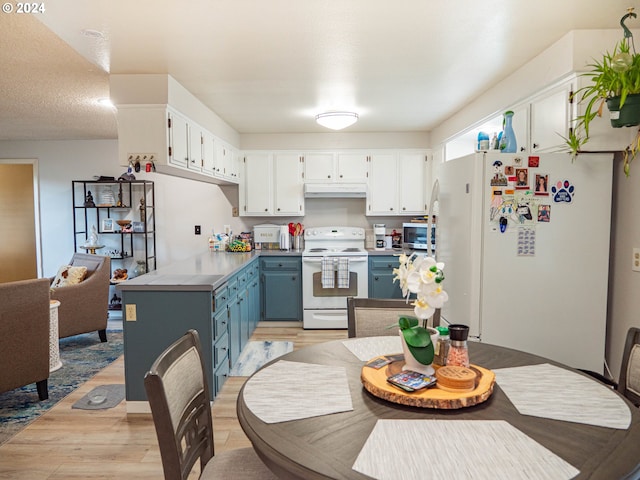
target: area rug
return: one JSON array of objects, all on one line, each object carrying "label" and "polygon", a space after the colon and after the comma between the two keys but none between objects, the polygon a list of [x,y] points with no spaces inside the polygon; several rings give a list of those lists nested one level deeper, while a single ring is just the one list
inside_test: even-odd
[{"label": "area rug", "polygon": [[123,336],[121,331],[107,331],[108,342],[104,343],[100,342],[97,332],[79,335],[60,340],[60,355],[63,367],[51,374],[48,381],[49,398],[44,401],[39,401],[35,384],[31,384],[24,387],[7,392],[0,393],[0,446],[34,420],[51,408],[69,394],[123,354]]},{"label": "area rug", "polygon": [[272,360],[292,351],[293,349],[293,342],[285,341],[250,341],[242,351],[236,363],[230,372],[230,376],[250,376],[261,367]]}]

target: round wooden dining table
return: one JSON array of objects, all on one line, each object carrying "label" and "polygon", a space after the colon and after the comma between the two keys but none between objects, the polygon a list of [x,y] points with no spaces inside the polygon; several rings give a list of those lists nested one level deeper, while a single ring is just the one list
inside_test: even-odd
[{"label": "round wooden dining table", "polygon": [[[367,479],[371,477],[353,469],[353,465],[377,422],[381,420],[503,420],[579,470],[578,479],[606,480],[640,478],[637,470],[640,463],[640,411],[624,398],[631,417],[629,428],[613,428],[521,414],[497,381],[492,394],[484,403],[465,408],[446,410],[414,407],[388,402],[369,393],[362,385],[361,372],[365,362],[357,358],[340,339],[303,348],[280,357],[266,365],[254,375],[282,360],[309,364],[341,367],[345,368],[353,410],[269,424],[257,417],[245,401],[245,390],[251,378],[244,385],[238,396],[237,409],[239,422],[258,454],[274,473],[284,479]],[[472,363],[491,370],[532,365],[549,364],[569,370],[577,375],[585,375],[565,366],[541,357],[515,350],[482,343],[469,342],[469,350]],[[330,381],[326,383],[326,390],[334,388]],[[425,441],[424,449],[429,449],[429,443]]]}]

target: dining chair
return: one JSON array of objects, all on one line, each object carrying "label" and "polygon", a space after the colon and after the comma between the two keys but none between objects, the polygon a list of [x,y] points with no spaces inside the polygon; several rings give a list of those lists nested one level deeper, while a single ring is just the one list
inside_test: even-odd
[{"label": "dining chair", "polygon": [[[348,337],[386,336],[397,335],[398,327],[388,328],[391,325],[397,324],[398,317],[404,315],[415,316],[414,312],[414,308],[412,304],[403,299],[381,299],[348,297],[347,302],[348,324]],[[440,309],[437,309],[433,317],[433,327],[438,326],[440,321]]]},{"label": "dining chair", "polygon": [[640,407],[640,328],[630,327],[627,333],[618,382],[604,376],[596,372],[580,369],[583,372],[614,388],[636,406]]},{"label": "dining chair", "polygon": [[197,331],[189,330],[186,334],[171,345],[154,361],[149,371],[145,374],[144,383],[154,422],[160,450],[165,480],[184,480],[189,476],[197,460],[200,460],[200,479],[226,479],[235,478],[269,480],[278,478],[262,463],[252,447],[232,450],[214,455],[213,430],[210,395],[201,352],[201,345]]}]

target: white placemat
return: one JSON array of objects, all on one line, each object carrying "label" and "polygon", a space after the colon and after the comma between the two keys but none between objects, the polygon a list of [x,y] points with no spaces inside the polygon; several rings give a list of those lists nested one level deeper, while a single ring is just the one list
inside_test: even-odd
[{"label": "white placemat", "polygon": [[256,416],[266,423],[275,423],[312,417],[353,410],[345,367],[318,365],[281,360],[259,371],[246,382],[243,397],[246,405]]},{"label": "white placemat", "polygon": [[628,429],[631,421],[631,412],[623,400],[611,389],[592,379],[571,371],[548,364],[526,366],[498,369],[494,370],[498,384],[521,414],[619,429]]},{"label": "white placemat", "polygon": [[359,360],[366,361],[378,356],[392,354],[398,354],[403,352],[401,342],[398,335],[392,336],[383,336],[355,338],[344,340],[343,343]]},{"label": "white placemat", "polygon": [[564,480],[572,478],[581,472],[523,433],[504,421],[428,420],[378,420],[353,466],[354,470],[379,480],[413,480],[436,479],[459,480],[519,480]]}]

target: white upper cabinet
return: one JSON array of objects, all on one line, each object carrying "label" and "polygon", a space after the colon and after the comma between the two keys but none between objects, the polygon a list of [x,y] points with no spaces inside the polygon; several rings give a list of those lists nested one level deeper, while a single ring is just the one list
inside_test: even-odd
[{"label": "white upper cabinet", "polygon": [[401,152],[396,153],[377,153],[369,155],[369,176],[366,214],[372,216],[417,215],[423,215],[425,211],[425,195],[430,186],[426,184],[426,168],[427,154],[423,152]]},{"label": "white upper cabinet", "polygon": [[189,127],[188,120],[183,116],[175,112],[169,111],[167,114],[168,123],[167,124],[168,129],[169,163],[175,166],[188,167],[189,161]]},{"label": "white upper cabinet", "polygon": [[337,162],[337,182],[352,183],[367,183],[368,165],[369,156],[367,154],[351,153],[339,153],[336,158]]},{"label": "white upper cabinet", "polygon": [[188,168],[198,172],[202,171],[203,162],[202,149],[202,136],[203,130],[195,123],[191,122],[189,125],[189,135],[188,139],[189,143],[188,155],[189,161]]},{"label": "white upper cabinet", "polygon": [[334,166],[335,160],[335,153],[312,153],[304,155],[304,181],[308,183],[331,182],[336,181],[336,174]]},{"label": "white upper cabinet", "polygon": [[429,191],[430,194],[431,185],[427,183],[427,155],[425,152],[415,153],[405,153],[401,152],[399,155],[398,165],[399,169],[399,215],[423,215],[426,211],[426,196]]},{"label": "white upper cabinet", "polygon": [[241,185],[243,186],[240,192],[240,201],[244,203],[241,207],[241,212],[243,216],[261,216],[273,214],[273,193],[272,186],[273,182],[272,171],[272,155],[267,153],[253,153],[244,155],[244,180]]},{"label": "white upper cabinet", "polygon": [[275,153],[273,160],[274,184],[274,214],[296,216],[304,215],[304,203],[302,174],[303,162],[304,156],[293,153]]},{"label": "white upper cabinet", "polygon": [[308,153],[304,155],[304,179],[305,183],[324,183],[328,182],[345,183],[367,183],[368,161],[367,153]]},{"label": "white upper cabinet", "polygon": [[252,152],[245,155],[243,161],[244,166],[240,192],[240,211],[242,216],[304,216],[304,204],[302,175],[303,155],[294,153],[274,153]]},{"label": "white upper cabinet", "polygon": [[210,132],[204,131],[202,133],[202,173],[211,176],[215,175],[215,138]]},{"label": "white upper cabinet", "polygon": [[573,87],[573,82],[566,82],[533,98],[530,104],[531,114],[530,151],[534,153],[556,151],[562,149],[565,141],[563,137],[568,137],[571,114],[569,101]]},{"label": "white upper cabinet", "polygon": [[379,154],[370,156],[368,190],[366,215],[394,215],[398,214],[399,194],[398,159],[396,154]]}]

